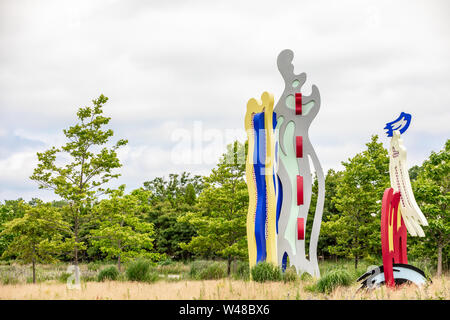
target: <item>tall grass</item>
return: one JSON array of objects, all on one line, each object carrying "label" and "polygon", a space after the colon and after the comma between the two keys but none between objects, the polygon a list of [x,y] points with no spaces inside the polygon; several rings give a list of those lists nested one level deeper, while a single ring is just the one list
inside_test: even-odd
[{"label": "tall grass", "polygon": [[253,280],[258,282],[275,281],[280,281],[282,278],[282,273],[280,268],[279,267],[272,264],[264,261],[257,264],[251,269],[251,273],[252,277]]},{"label": "tall grass", "polygon": [[313,286],[309,287],[311,291],[317,291],[321,293],[325,293],[327,294],[332,292],[336,288],[342,286],[349,286],[354,282],[351,273],[346,270],[342,269],[333,269],[320,278]]},{"label": "tall grass", "polygon": [[202,260],[198,261],[195,261],[191,263],[189,275],[192,279],[199,280],[205,280],[218,279],[226,277],[227,273],[227,267],[225,262],[219,261],[209,261]]},{"label": "tall grass", "polygon": [[149,260],[137,259],[129,264],[127,268],[126,273],[127,279],[131,281],[154,282],[159,279],[158,273],[152,268],[152,264]]},{"label": "tall grass", "polygon": [[97,281],[113,280],[117,280],[119,273],[118,269],[114,266],[110,266],[110,267],[105,268],[100,271],[97,278]]}]

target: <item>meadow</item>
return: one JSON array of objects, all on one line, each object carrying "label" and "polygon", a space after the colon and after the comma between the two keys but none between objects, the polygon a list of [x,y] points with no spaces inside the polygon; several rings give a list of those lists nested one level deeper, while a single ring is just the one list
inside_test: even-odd
[{"label": "meadow", "polygon": [[394,289],[383,287],[372,290],[358,290],[360,284],[355,281],[368,267],[370,263],[362,263],[355,271],[350,261],[333,262],[329,261],[321,262],[320,267],[323,279],[334,270],[344,270],[349,277],[349,282],[335,285],[332,289],[324,292],[317,290],[318,280],[306,275],[298,276],[291,272],[286,273],[280,281],[269,281],[263,282],[249,281],[243,263],[234,263],[231,276],[227,277],[225,271],[225,262],[197,261],[190,263],[176,262],[152,266],[150,271],[154,276],[144,281],[129,281],[125,270],[118,274],[116,280],[99,281],[99,275],[103,269],[111,268],[112,264],[102,263],[81,264],[81,289],[69,289],[66,284],[68,275],[66,271],[68,265],[63,263],[48,265],[39,265],[36,284],[32,283],[30,266],[13,263],[0,266],[0,299],[56,299],[121,300],[125,299],[139,300],[143,299],[162,300],[189,299],[187,300],[228,299],[251,300],[255,299],[270,300],[347,299],[365,300],[370,299],[384,300],[389,299],[433,299],[446,300],[450,299],[450,276],[446,273],[440,277],[430,275],[432,282],[422,287],[418,287],[412,284],[406,284]]}]

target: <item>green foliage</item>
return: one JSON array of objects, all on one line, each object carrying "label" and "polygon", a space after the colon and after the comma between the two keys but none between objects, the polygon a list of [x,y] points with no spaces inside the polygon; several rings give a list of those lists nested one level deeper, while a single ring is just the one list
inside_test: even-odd
[{"label": "green foliage", "polygon": [[345,168],[336,187],[336,196],[332,199],[339,213],[332,216],[322,224],[322,232],[334,238],[336,243],[328,247],[330,253],[354,259],[356,270],[359,260],[370,253],[380,252],[380,237],[379,226],[381,206],[381,198],[385,188],[389,187],[389,160],[387,151],[382,144],[377,142],[378,136],[374,135],[370,142],[366,144],[367,150],[342,163]]},{"label": "green foliage", "polygon": [[8,276],[2,276],[0,279],[1,284],[4,285],[14,285],[19,283],[18,279],[7,275]]},{"label": "green foliage", "polygon": [[[329,169],[325,177],[325,196],[323,213],[322,217],[322,221],[325,222],[332,220],[334,216],[338,216],[339,212],[333,199],[337,196],[337,187],[340,182],[342,178],[342,172]],[[331,256],[332,254],[329,249],[336,245],[336,237],[322,230],[319,238],[317,252],[319,256]],[[313,188],[313,196],[311,200],[311,207],[309,213],[310,214],[314,215],[314,212],[317,199],[317,194],[318,182],[315,178]],[[307,224],[312,225],[313,219],[307,219]],[[308,241],[305,245],[307,249],[309,246],[309,236]]]},{"label": "green foliage", "polygon": [[412,184],[416,200],[428,221],[428,227],[424,227],[425,237],[413,240],[415,244],[412,251],[412,255],[418,257],[433,257],[437,262],[437,270],[438,276],[442,271],[442,266],[448,264],[450,256],[450,250],[449,246],[450,238],[450,211],[449,207],[450,199],[450,139],[447,140],[443,150],[436,152],[432,152],[429,158],[423,162],[422,166],[418,169],[417,178]]},{"label": "green foliage", "polygon": [[151,261],[146,260],[142,259],[137,259],[129,264],[126,271],[126,275],[128,280],[132,281],[149,282],[153,282],[158,279],[158,275],[153,268]]},{"label": "green foliage", "polygon": [[309,274],[310,273],[304,272],[300,275],[299,279],[302,281],[308,281],[314,278]]},{"label": "green foliage", "polygon": [[94,106],[79,108],[77,113],[78,123],[62,131],[69,141],[60,148],[53,147],[46,151],[37,153],[38,164],[30,178],[38,183],[40,189],[51,189],[67,203],[63,211],[66,220],[70,225],[70,236],[66,243],[71,245],[74,261],[78,262],[78,252],[87,248],[84,239],[83,229],[89,222],[92,217],[92,204],[98,195],[106,191],[103,186],[113,178],[117,178],[120,174],[112,172],[121,166],[117,154],[117,150],[126,144],[127,140],[120,140],[110,148],[104,146],[114,134],[111,129],[103,130],[104,126],[108,125],[110,118],[102,116],[103,106],[109,99],[101,94],[98,99],[92,101]]},{"label": "green foliage", "polygon": [[118,269],[114,266],[110,266],[101,270],[98,274],[97,281],[113,280],[117,280],[119,273]]},{"label": "green foliage", "polygon": [[5,223],[12,220],[23,217],[24,213],[24,208],[22,204],[24,202],[22,198],[15,200],[8,200],[4,201],[4,204],[0,204],[0,257],[1,257],[11,242],[12,242],[15,235],[10,233],[1,233],[5,228]]},{"label": "green foliage", "polygon": [[195,261],[191,263],[191,267],[190,269],[189,276],[193,279],[198,280],[202,280],[219,279],[225,277],[227,273],[226,266],[223,262],[199,260],[200,261]]},{"label": "green foliage", "polygon": [[341,286],[348,286],[352,284],[353,280],[351,274],[347,270],[343,269],[335,269],[330,271],[318,280],[315,286],[318,292],[325,293],[331,293],[336,287]]},{"label": "green foliage", "polygon": [[144,182],[145,189],[150,191],[149,201],[150,205],[147,215],[147,221],[154,223],[155,233],[155,238],[154,245],[158,253],[166,255],[176,260],[190,258],[191,254],[189,251],[180,247],[178,243],[189,242],[196,233],[193,226],[186,222],[177,221],[178,218],[188,212],[194,211],[197,203],[197,197],[203,187],[202,177],[198,176],[191,177],[189,173],[184,172],[180,175],[176,174],[169,174],[169,180],[159,177],[152,180]]},{"label": "green foliage", "polygon": [[296,268],[286,268],[285,272],[282,274],[282,278],[285,283],[288,282],[297,282],[300,278],[297,273],[295,269]]},{"label": "green foliage", "polygon": [[146,201],[142,202],[140,199],[147,199],[150,191],[138,190],[134,190],[130,195],[124,195],[124,190],[125,186],[121,185],[118,190],[111,191],[110,195],[110,199],[104,199],[98,205],[94,207],[94,211],[98,219],[98,228],[91,230],[92,238],[90,242],[108,256],[106,258],[113,258],[117,259],[119,272],[121,269],[121,263],[135,257],[144,257],[154,260],[159,260],[159,255],[150,251],[153,249],[153,224],[143,221],[142,217],[142,213],[148,205]]},{"label": "green foliage", "polygon": [[2,258],[13,257],[27,263],[32,263],[33,273],[33,282],[36,282],[35,271],[35,267],[37,263],[50,262],[56,261],[55,256],[66,249],[66,244],[62,239],[62,234],[68,229],[64,227],[64,222],[62,221],[61,212],[56,208],[52,207],[49,203],[45,204],[40,201],[33,207],[23,202],[18,205],[25,211],[24,216],[4,223],[4,229],[0,235],[11,235],[13,238],[4,252]]},{"label": "green foliage", "polygon": [[235,263],[235,269],[233,273],[234,278],[236,279],[245,280],[249,280],[250,278],[250,270],[248,261],[240,261],[240,260]]},{"label": "green foliage", "polygon": [[165,258],[167,259],[164,259],[158,262],[158,265],[165,266],[173,264],[173,261],[169,258]]},{"label": "green foliage", "polygon": [[63,272],[63,274],[62,272],[58,278],[59,281],[63,283],[67,283],[68,278],[73,275],[72,274],[72,273]]},{"label": "green foliage", "polygon": [[157,269],[156,269],[159,274],[167,275],[171,274],[172,276],[173,274],[180,275],[188,274],[190,270],[190,266],[189,265],[182,262],[172,262],[174,263],[166,264],[158,264]]},{"label": "green foliage", "polygon": [[278,281],[282,280],[282,273],[281,269],[277,266],[276,266],[271,263],[264,261],[265,262],[260,262],[255,265],[251,270],[252,281],[253,280],[259,282],[274,281]]},{"label": "green foliage", "polygon": [[245,151],[244,145],[237,141],[227,147],[227,151],[220,160],[218,166],[212,170],[211,176],[205,178],[205,187],[199,197],[198,210],[187,213],[177,221],[191,224],[197,231],[197,235],[193,237],[189,243],[181,243],[180,247],[201,256],[215,255],[227,259],[228,265],[226,274],[230,275],[233,258],[247,258],[246,220],[248,201],[247,185],[244,179],[245,171],[245,162],[240,157]]}]

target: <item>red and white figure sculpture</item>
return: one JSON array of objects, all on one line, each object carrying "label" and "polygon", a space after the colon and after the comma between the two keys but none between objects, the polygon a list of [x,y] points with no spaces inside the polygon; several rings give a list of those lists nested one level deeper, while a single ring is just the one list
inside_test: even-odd
[{"label": "red and white figure sculpture", "polygon": [[425,236],[422,226],[428,226],[426,219],[416,202],[412,189],[406,164],[406,152],[401,135],[409,126],[412,116],[403,112],[398,119],[386,125],[387,133],[391,137],[389,152],[389,166],[391,187],[385,190],[382,201],[381,218],[381,236],[383,265],[370,270],[360,277],[357,281],[362,281],[362,288],[372,288],[384,284],[390,287],[406,282],[410,282],[420,285],[424,284],[427,280],[424,272],[417,268],[408,264],[407,257],[407,235],[423,237]]}]

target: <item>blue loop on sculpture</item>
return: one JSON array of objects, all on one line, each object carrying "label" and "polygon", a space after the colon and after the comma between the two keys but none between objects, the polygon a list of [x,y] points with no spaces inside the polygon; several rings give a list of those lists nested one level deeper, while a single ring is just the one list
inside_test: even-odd
[{"label": "blue loop on sculpture", "polygon": [[284,273],[287,267],[287,260],[288,256],[286,252],[284,252],[282,259],[282,270]]},{"label": "blue loop on sculpture", "polygon": [[395,130],[397,130],[402,134],[407,130],[411,122],[411,118],[412,118],[411,114],[405,113],[406,112],[401,112],[400,116],[395,120],[386,124],[387,125],[383,128],[388,131],[386,133],[388,137],[392,137]]},{"label": "blue loop on sculpture", "polygon": [[283,189],[280,178],[277,175],[277,194],[276,213],[276,231],[278,235],[278,222],[280,217],[282,206],[283,193]]},{"label": "blue loop on sculpture", "polygon": [[255,135],[254,169],[255,175],[255,179],[257,190],[257,202],[255,216],[255,235],[257,251],[257,263],[266,260],[266,245],[265,232],[267,212],[266,190],[265,173],[265,141],[264,118],[264,112],[253,115],[253,120]]}]

